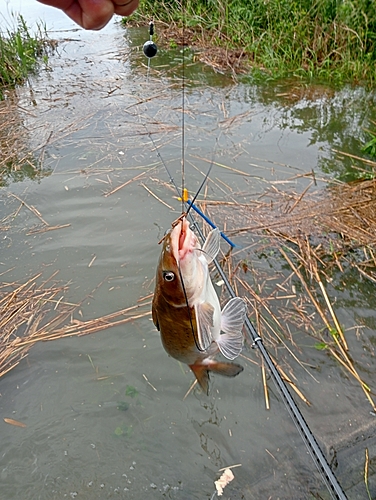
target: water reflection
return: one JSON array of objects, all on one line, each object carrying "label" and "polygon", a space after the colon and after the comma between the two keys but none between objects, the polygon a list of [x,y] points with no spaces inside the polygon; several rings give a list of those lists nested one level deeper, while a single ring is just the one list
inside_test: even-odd
[{"label": "water reflection", "polygon": [[371,128],[376,116],[376,92],[359,87],[348,86],[337,90],[329,87],[292,82],[283,82],[272,85],[254,86],[249,92],[249,96],[256,100],[279,110],[280,114],[274,114],[275,121],[270,122],[270,127],[277,127],[284,131],[291,130],[300,134],[309,133],[308,148],[314,145],[319,147],[318,167],[321,171],[344,181],[349,181],[363,177],[358,168],[367,169],[366,165],[361,161],[338,154],[334,149],[357,156],[363,157],[362,148],[369,138],[365,130]]},{"label": "water reflection", "polygon": [[27,129],[24,125],[24,118],[23,113],[19,108],[19,97],[15,91],[6,91],[6,99],[0,102],[0,140],[1,148],[0,171],[0,187],[6,187],[13,182],[21,182],[28,178],[34,180],[40,181],[42,178],[51,174],[51,169],[43,167],[43,151],[32,151],[30,147],[30,139],[33,131]]}]

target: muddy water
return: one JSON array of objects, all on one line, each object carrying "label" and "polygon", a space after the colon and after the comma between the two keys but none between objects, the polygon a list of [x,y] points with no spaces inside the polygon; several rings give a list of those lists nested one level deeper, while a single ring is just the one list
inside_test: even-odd
[{"label": "muddy water", "polygon": [[[235,479],[225,490],[224,498],[312,498],[314,493],[328,499],[323,483],[271,383],[271,409],[266,412],[260,370],[255,363],[244,362],[246,371],[234,380],[214,376],[209,397],[195,393],[182,400],[192,381],[191,373],[165,354],[149,317],[85,337],[66,339],[33,347],[27,359],[0,381],[0,497],[5,499],[212,498],[221,467],[242,464],[234,469]],[[42,234],[27,234],[41,222],[24,207],[2,238],[1,265],[4,281],[22,280],[42,270],[45,278],[59,269],[59,279],[70,284],[64,300],[82,303],[77,319],[96,318],[131,305],[152,291],[160,237],[181,209],[167,183],[170,178],[156,153],[157,148],[172,175],[180,184],[181,132],[181,52],[163,51],[153,62],[149,77],[139,48],[147,37],[146,29],[126,32],[113,23],[100,33],[68,31],[73,25],[60,14],[32,2],[23,4],[31,16],[43,16],[61,42],[50,60],[50,68],[18,91],[20,119],[24,126],[25,139],[46,173],[37,183],[28,179],[10,184],[1,191],[1,219],[20,205],[11,192],[35,207],[49,224],[70,226]],[[371,117],[373,97],[362,90],[345,89],[337,92],[318,87],[291,86],[291,82],[259,86],[246,82],[235,84],[232,80],[193,63],[187,54],[186,125],[186,183],[194,192],[213,158],[216,163],[207,195],[220,200],[227,188],[261,194],[269,181],[280,181],[301,190],[307,185],[303,175],[315,170],[319,183],[321,174],[352,176],[352,163],[333,155],[332,148],[343,148],[359,154],[363,127]],[[357,384],[322,353],[311,348],[303,337],[299,347],[315,378],[295,366],[296,373],[313,406],[301,409],[328,457],[336,465],[336,472],[350,498],[367,498],[362,477],[366,446],[375,464],[375,417]],[[343,291],[338,312],[341,322],[351,329],[361,317],[374,318],[373,287],[356,283],[353,293]],[[352,337],[351,350],[367,369],[370,382],[375,375],[373,322],[368,320],[371,347],[366,351],[362,337]],[[11,427],[1,419],[10,417],[26,424],[25,428]],[[374,496],[376,487],[374,477],[369,480]],[[250,360],[259,361],[255,352],[249,352]],[[144,185],[169,207],[151,195]]]}]

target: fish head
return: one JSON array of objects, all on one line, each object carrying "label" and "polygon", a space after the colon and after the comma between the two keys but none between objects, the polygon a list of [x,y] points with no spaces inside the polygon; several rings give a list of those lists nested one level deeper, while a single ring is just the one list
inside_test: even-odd
[{"label": "fish head", "polygon": [[188,221],[183,217],[171,228],[165,236],[157,271],[157,282],[156,287],[158,292],[163,294],[165,300],[171,304],[179,307],[186,304],[190,306],[199,289],[201,288],[202,276],[201,266],[199,260],[199,251],[201,247],[197,237],[191,229]]}]

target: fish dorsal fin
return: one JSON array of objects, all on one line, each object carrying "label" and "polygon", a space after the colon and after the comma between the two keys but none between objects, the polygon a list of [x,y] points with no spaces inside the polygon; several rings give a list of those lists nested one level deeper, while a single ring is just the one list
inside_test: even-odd
[{"label": "fish dorsal fin", "polygon": [[206,259],[209,265],[216,257],[219,251],[220,247],[220,232],[218,228],[215,228],[209,233],[205,242],[203,246],[202,251]]},{"label": "fish dorsal fin", "polygon": [[221,330],[226,333],[220,335],[219,339],[216,341],[221,352],[226,358],[231,360],[236,358],[240,353],[242,349],[244,339],[242,329],[245,320],[246,312],[246,305],[243,299],[236,297],[230,300],[225,306],[222,312],[221,321]]},{"label": "fish dorsal fin", "polygon": [[200,304],[195,305],[195,311],[197,328],[198,342],[200,349],[205,350],[209,347],[212,342],[212,335],[211,330],[213,326],[214,308],[209,302],[205,302]]}]

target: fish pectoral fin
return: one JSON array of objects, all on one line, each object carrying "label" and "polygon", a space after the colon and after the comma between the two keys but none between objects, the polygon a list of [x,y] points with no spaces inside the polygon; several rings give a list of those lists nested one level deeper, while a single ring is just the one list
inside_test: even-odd
[{"label": "fish pectoral fin", "polygon": [[228,301],[221,313],[221,330],[226,333],[231,334],[237,331],[241,331],[244,323],[247,311],[245,301],[239,297],[235,297]]},{"label": "fish pectoral fin", "polygon": [[200,349],[205,350],[209,347],[212,342],[212,335],[211,330],[213,326],[214,307],[208,302],[206,302],[199,304],[195,305],[195,311],[197,328],[198,342]]},{"label": "fish pectoral fin", "polygon": [[221,330],[226,333],[220,335],[219,339],[215,339],[221,352],[226,358],[231,360],[236,358],[240,353],[243,347],[244,338],[242,330],[246,315],[246,305],[243,299],[236,297],[230,300],[225,306],[222,312],[221,323]]},{"label": "fish pectoral fin", "polygon": [[152,319],[154,324],[158,331],[160,331],[159,323],[157,314],[156,309],[153,305],[152,308]]},{"label": "fish pectoral fin", "polygon": [[214,260],[218,253],[220,248],[220,232],[218,228],[214,228],[209,234],[202,248],[202,251],[206,259],[208,264],[209,264]]},{"label": "fish pectoral fin", "polygon": [[231,334],[226,333],[220,335],[219,339],[216,340],[217,344],[222,355],[228,359],[232,360],[239,356],[240,352],[242,351],[243,345],[243,335],[242,331],[238,331]]}]

